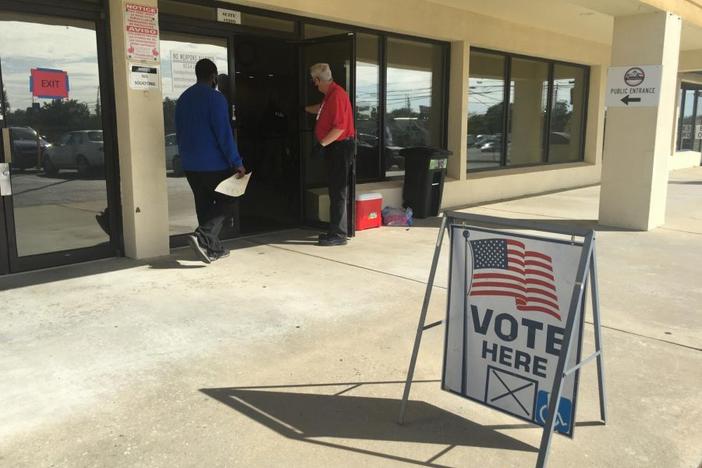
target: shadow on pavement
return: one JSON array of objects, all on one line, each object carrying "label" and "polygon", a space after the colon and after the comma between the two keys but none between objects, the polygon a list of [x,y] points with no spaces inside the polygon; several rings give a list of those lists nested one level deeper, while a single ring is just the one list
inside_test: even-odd
[{"label": "shadow on pavement", "polygon": [[14,289],[97,275],[148,266],[152,269],[191,269],[204,268],[204,264],[198,264],[192,265],[179,263],[179,260],[195,261],[194,253],[188,252],[184,254],[152,259],[147,261],[124,258],[112,258],[63,266],[42,270],[37,270],[0,277],[0,291],[4,291]]},{"label": "shadow on pavement", "polygon": [[[148,263],[150,269],[160,270],[173,269],[195,269],[204,268],[207,266],[204,264],[183,264],[179,262],[179,259],[171,257],[166,257],[154,260]],[[186,258],[184,255],[183,260],[193,261],[195,256],[191,255]]]},{"label": "shadow on pavement", "polygon": [[[535,447],[422,401],[409,400],[407,408],[407,424],[401,426],[397,423],[401,400],[387,398],[352,396],[345,393],[362,385],[391,384],[401,384],[405,382],[357,382],[314,385],[200,389],[203,393],[287,438],[309,443],[425,466],[441,466],[431,462],[455,446],[470,446],[538,453]],[[333,443],[317,438],[329,438],[439,444],[451,446],[428,460],[418,460],[354,447],[341,442]],[[311,387],[350,386],[335,395],[291,392],[290,388]]]}]

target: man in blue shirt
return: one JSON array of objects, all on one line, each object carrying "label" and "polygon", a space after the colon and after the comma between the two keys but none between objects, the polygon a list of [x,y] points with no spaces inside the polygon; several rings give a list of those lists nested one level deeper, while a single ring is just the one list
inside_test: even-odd
[{"label": "man in blue shirt", "polygon": [[217,85],[217,67],[209,58],[198,61],[195,68],[197,83],[186,90],[177,101],[175,119],[178,147],[182,165],[194,196],[197,216],[199,225],[193,235],[188,236],[188,242],[200,259],[206,263],[228,256],[229,251],[224,248],[219,238],[225,220],[232,215],[236,199],[214,191],[220,182],[236,173],[242,176],[246,173],[229,122],[228,102],[225,96],[215,89]]}]

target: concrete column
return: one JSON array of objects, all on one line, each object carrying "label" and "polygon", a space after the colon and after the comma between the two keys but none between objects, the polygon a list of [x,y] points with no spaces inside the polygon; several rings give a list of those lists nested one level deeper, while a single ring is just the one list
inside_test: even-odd
[{"label": "concrete column", "polygon": [[[117,124],[125,253],[129,257],[138,259],[167,255],[169,251],[168,197],[165,164],[165,150],[162,96],[161,89],[144,91],[131,89],[129,85],[129,64],[126,57],[125,36],[125,8],[123,0],[109,0]],[[157,0],[140,0],[141,5],[157,7]]]},{"label": "concrete column", "polygon": [[448,149],[454,153],[449,159],[447,175],[452,178],[465,181],[467,168],[467,133],[468,99],[469,53],[469,44],[465,41],[453,41],[451,47],[449,90],[448,126]]},{"label": "concrete column", "polygon": [[604,116],[607,73],[607,67],[603,66],[593,66],[590,70],[590,75],[587,122],[585,137],[585,161],[592,164],[601,164],[604,133]]},{"label": "concrete column", "polygon": [[681,29],[681,18],[663,11],[647,14],[615,18],[611,66],[648,65],[662,65],[662,79],[660,87],[660,99],[658,107],[639,107],[635,108],[615,107],[607,109],[606,130],[599,217],[600,224],[640,230],[649,230],[664,224],[668,176],[668,158],[673,138],[673,128],[671,124],[675,114],[675,102]]},{"label": "concrete column", "polygon": [[543,111],[542,104],[545,100],[543,82],[535,79],[524,79],[516,78],[514,82],[514,96],[512,108],[511,137],[511,162],[520,164],[541,161],[543,152]]}]

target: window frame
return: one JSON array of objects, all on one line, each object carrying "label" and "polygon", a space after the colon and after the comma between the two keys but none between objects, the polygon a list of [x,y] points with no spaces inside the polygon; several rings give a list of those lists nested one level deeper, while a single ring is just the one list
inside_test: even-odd
[{"label": "window frame", "polygon": [[[479,47],[470,47],[469,53],[476,52],[504,57],[504,63],[503,126],[502,144],[499,167],[492,167],[472,169],[468,167],[470,161],[467,161],[466,173],[470,174],[513,169],[568,164],[585,162],[585,151],[587,120],[589,108],[590,74],[591,66],[570,62],[496,50]],[[507,165],[508,136],[511,132],[511,123],[509,118],[510,110],[512,63],[513,59],[529,60],[546,63],[548,67],[548,79],[546,113],[544,124],[540,162],[519,164]],[[583,95],[583,110],[580,125],[581,138],[579,151],[580,157],[575,161],[560,162],[549,161],[551,122],[553,102],[554,82],[554,70],[556,65],[562,65],[582,69],[584,82]],[[471,77],[469,67],[468,80]],[[467,96],[470,102],[470,91]],[[469,118],[469,114],[463,118]]]}]

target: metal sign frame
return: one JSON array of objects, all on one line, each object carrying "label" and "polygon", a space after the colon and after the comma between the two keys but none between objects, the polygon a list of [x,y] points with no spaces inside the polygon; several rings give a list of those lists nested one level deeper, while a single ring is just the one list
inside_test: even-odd
[{"label": "metal sign frame", "polygon": [[[500,218],[450,211],[444,214],[439,231],[416,334],[400,409],[399,424],[404,424],[406,409],[417,360],[423,332],[442,324],[443,320],[426,325],[426,318],[445,232],[450,232],[451,226],[457,224],[467,227],[483,228],[496,226],[501,228],[536,231],[570,236],[574,242],[576,237],[582,238],[583,252],[577,273],[570,303],[570,311],[566,325],[566,331],[557,365],[548,408],[548,417],[544,425],[536,467],[541,468],[546,466],[550,446],[557,414],[557,405],[561,398],[562,384],[566,377],[594,359],[597,361],[597,370],[601,421],[605,424],[607,420],[603,355],[595,247],[595,230],[541,223]],[[595,344],[595,352],[584,359],[576,359],[577,363],[573,367],[566,369],[571,350],[580,354],[579,344],[571,339],[574,325],[580,309],[580,318],[584,317],[586,302],[585,292],[589,283],[591,294]],[[573,428],[575,425],[575,407],[573,413]],[[576,378],[576,391],[579,383]]]}]

